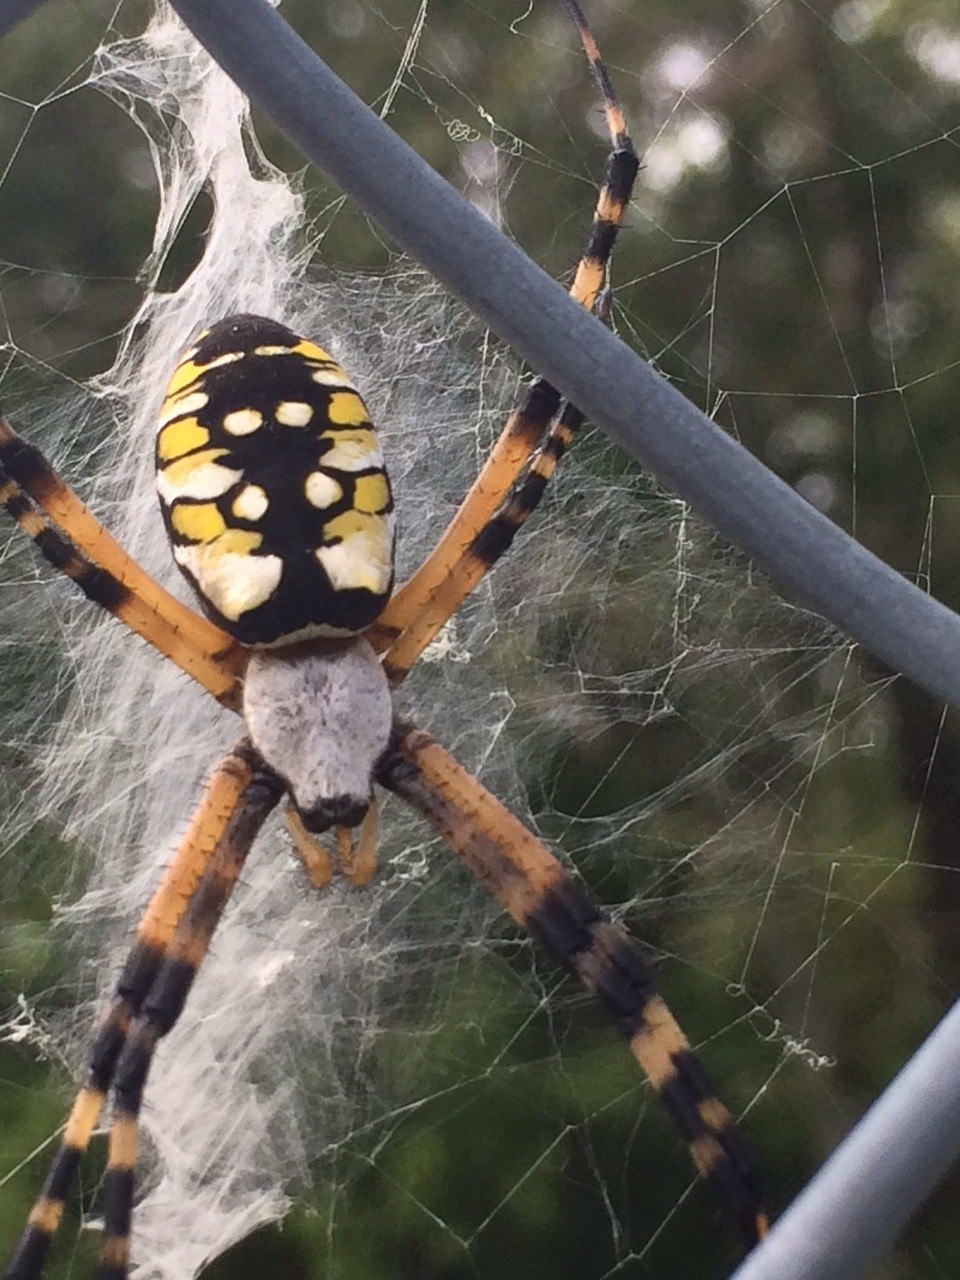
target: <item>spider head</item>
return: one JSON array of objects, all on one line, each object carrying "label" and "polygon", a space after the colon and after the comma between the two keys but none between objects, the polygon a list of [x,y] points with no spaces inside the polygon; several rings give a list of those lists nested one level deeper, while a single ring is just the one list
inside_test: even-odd
[{"label": "spider head", "polygon": [[349,795],[339,795],[322,800],[314,809],[305,810],[297,803],[297,810],[307,830],[313,834],[321,834],[332,827],[353,828],[360,825],[368,810],[370,802],[370,795],[361,800]]}]

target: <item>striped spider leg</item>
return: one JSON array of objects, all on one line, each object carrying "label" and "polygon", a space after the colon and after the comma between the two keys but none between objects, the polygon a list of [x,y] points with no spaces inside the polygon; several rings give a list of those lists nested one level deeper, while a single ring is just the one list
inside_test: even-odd
[{"label": "striped spider leg", "polygon": [[[411,579],[396,591],[369,634],[375,648],[384,653],[384,667],[392,684],[401,682],[421,653],[499,558],[506,552],[520,528],[534,511],[559,462],[583,422],[583,415],[572,405],[561,406],[561,395],[541,377],[535,380],[521,405],[513,410],[477,478],[439,542]],[[603,319],[610,300],[605,285],[608,265],[639,166],[622,110],[596,44],[577,1],[563,0],[576,25],[601,94],[610,143],[604,182],[599,192],[590,235],[570,289],[571,296],[588,310],[596,310]]]},{"label": "striped spider leg", "polygon": [[66,1196],[97,1122],[108,1090],[114,1088],[115,1107],[105,1197],[107,1207],[101,1277],[126,1275],[129,1228],[128,1205],[132,1200],[136,1142],[136,1117],[153,1047],[175,1022],[257,832],[283,792],[280,782],[266,770],[246,740],[237,744],[215,768],[202,799],[137,928],[136,936],[92,1046],[86,1080],[77,1094],[44,1185],[3,1276],[14,1278],[39,1276],[47,1250],[62,1217]]},{"label": "striped spider leg", "polygon": [[0,413],[0,502],[55,569],[69,577],[92,602],[107,610],[196,681],[221,704],[234,710],[239,706],[244,654],[234,640],[160,587],[127,554],[55,472],[40,450],[15,433],[7,420]]},{"label": "striped spider leg", "polygon": [[[174,1027],[258,832],[283,793],[283,783],[255,754],[246,739],[217,767],[243,771],[244,785],[231,809],[196,887],[183,907],[182,914],[148,992],[128,1026],[115,1065],[112,1083],[113,1106],[104,1194],[104,1222],[98,1280],[124,1280],[128,1276],[139,1116],[145,1084],[158,1041]],[[202,816],[208,806],[202,804],[197,816]]]},{"label": "striped spider leg", "polygon": [[562,967],[574,974],[609,1014],[685,1140],[697,1172],[711,1183],[724,1209],[748,1248],[766,1235],[769,1223],[760,1203],[753,1161],[726,1107],[718,1099],[690,1044],[656,987],[642,951],[621,926],[611,921],[543,844],[424,731],[397,722],[391,748],[378,767],[378,780],[417,809],[498,902]]}]

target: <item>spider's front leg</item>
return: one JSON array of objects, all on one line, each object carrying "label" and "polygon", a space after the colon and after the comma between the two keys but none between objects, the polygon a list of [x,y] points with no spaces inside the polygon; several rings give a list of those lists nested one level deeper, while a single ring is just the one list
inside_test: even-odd
[{"label": "spider's front leg", "polygon": [[[384,655],[384,665],[393,684],[402,682],[424,649],[510,545],[517,532],[537,506],[559,462],[583,422],[583,415],[571,404],[561,409],[561,394],[543,378],[536,379],[523,402],[513,410],[480,473],[436,547],[410,580],[397,591],[370,632],[371,641]],[[610,259],[639,167],[626,122],[595,41],[576,0],[565,0],[600,90],[610,143],[604,183],[599,191],[590,234],[570,288],[571,297],[606,321],[610,300],[605,284]]]},{"label": "spider's front leg", "polygon": [[243,656],[235,642],[224,632],[175,599],[139,567],[60,478],[37,448],[20,437],[0,414],[0,502],[55,569],[71,578],[90,600],[111,613],[194,679],[226,707],[237,708]]}]

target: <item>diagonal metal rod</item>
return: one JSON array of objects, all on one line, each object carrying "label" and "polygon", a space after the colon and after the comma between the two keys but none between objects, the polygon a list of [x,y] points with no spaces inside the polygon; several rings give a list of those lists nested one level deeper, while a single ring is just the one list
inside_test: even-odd
[{"label": "diagonal metal rod", "polygon": [[330,175],[404,250],[428,268],[532,366],[713,525],[754,558],[788,594],[824,615],[894,670],[908,675],[933,695],[960,704],[960,619],[869,553],[759,463],[586,312],[421,159],[331,72],[265,0],[173,0],[173,7],[233,79],[318,168]]},{"label": "diagonal metal rod", "polygon": [[752,1252],[730,1280],[855,1280],[882,1252],[957,1156],[960,1115],[960,1003],[950,1011],[780,1219],[766,1241]]}]

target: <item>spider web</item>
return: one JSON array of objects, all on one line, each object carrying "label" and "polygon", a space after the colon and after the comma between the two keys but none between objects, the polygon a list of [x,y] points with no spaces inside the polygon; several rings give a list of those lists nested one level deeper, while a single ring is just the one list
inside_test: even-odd
[{"label": "spider web", "polygon": [[[679,502],[588,430],[517,547],[432,646],[399,700],[577,870],[609,911],[646,942],[664,992],[748,1131],[775,1207],[784,1204],[934,1020],[956,987],[954,724],[807,612],[786,600]],[[385,802],[378,882],[370,892],[312,894],[279,829],[262,836],[179,1025],[159,1052],[144,1107],[145,1161],[135,1232],[136,1277],[183,1279],[257,1229],[272,1275],[382,1274],[384,1266],[431,1274],[726,1275],[734,1256],[706,1192],[691,1184],[683,1152],[602,1016],[507,924],[451,857],[397,802]],[[853,0],[821,9],[775,0],[700,14],[692,3],[636,15],[599,2],[590,11],[646,165],[614,265],[616,329],[815,503],[950,603],[958,533],[951,396],[958,347],[949,286],[960,245],[954,170],[960,47],[945,6]],[[242,308],[274,315],[330,347],[363,389],[382,434],[399,502],[402,571],[421,560],[476,471],[525,375],[503,349],[300,163],[262,121],[252,133],[241,98],[167,12],[132,2],[66,9],[54,1],[4,42],[3,176],[4,407],[147,569],[186,599],[163,539],[151,478],[152,425],[176,352],[204,321]],[[0,848],[2,996],[10,1008],[0,1060],[2,1245],[13,1244],[82,1064],[96,1008],[114,979],[137,917],[214,761],[237,735],[237,722],[47,570],[15,531],[0,547]],[[286,6],[291,21],[374,106],[554,274],[568,274],[584,238],[604,147],[591,81],[560,5],[357,3]],[[960,1242],[949,1214],[933,1207],[881,1275],[949,1273]],[[99,1212],[100,1142],[55,1251],[65,1274],[83,1274]]]}]

